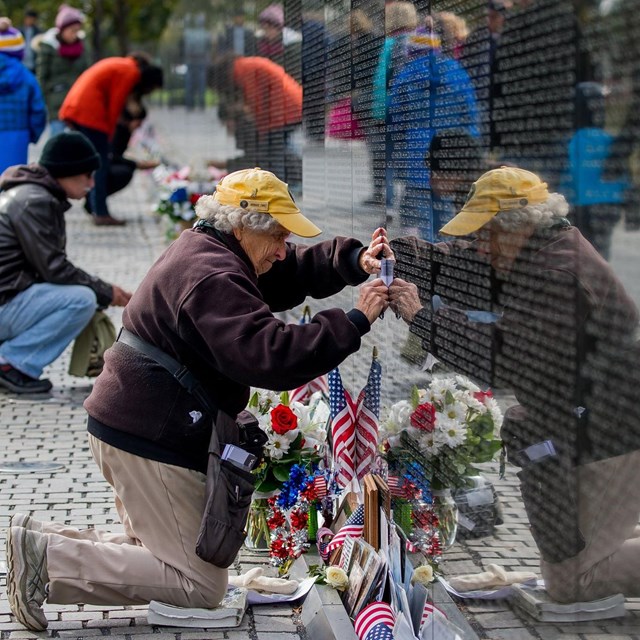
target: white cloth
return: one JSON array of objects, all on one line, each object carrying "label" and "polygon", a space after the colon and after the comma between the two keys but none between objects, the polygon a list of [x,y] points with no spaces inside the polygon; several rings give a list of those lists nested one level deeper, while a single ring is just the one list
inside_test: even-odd
[{"label": "white cloth", "polygon": [[250,590],[289,595],[293,593],[298,589],[299,583],[295,580],[264,576],[264,570],[260,567],[256,567],[243,574],[236,576],[229,576],[228,583],[235,587],[243,587]]},{"label": "white cloth", "polygon": [[501,566],[494,564],[489,564],[484,572],[455,576],[448,579],[449,584],[457,591],[462,592],[478,590],[486,590],[518,583],[523,583],[538,578],[535,573],[527,571],[507,571]]}]

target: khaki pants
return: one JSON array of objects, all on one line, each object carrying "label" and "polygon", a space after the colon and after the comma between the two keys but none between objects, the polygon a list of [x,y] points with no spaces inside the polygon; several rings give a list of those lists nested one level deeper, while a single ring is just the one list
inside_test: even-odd
[{"label": "khaki pants", "polygon": [[47,557],[49,580],[48,602],[62,604],[83,603],[109,605],[143,604],[156,600],[183,607],[211,608],[219,604],[227,589],[227,571],[205,562],[195,554],[195,543],[200,524],[204,502],[205,476],[198,472],[145,459],[115,448],[89,435],[91,451],[105,478],[113,488],[117,510],[125,529],[125,535],[98,532],[92,529],[79,531],[52,522],[43,529],[48,538]]},{"label": "khaki pants", "polygon": [[640,530],[638,526],[640,513],[640,450],[624,455],[583,465],[579,472],[579,510],[580,528],[586,543],[585,547],[577,556],[555,564],[541,561],[541,570],[548,593],[555,599],[561,602],[589,601],[620,593],[628,597],[640,597]]}]

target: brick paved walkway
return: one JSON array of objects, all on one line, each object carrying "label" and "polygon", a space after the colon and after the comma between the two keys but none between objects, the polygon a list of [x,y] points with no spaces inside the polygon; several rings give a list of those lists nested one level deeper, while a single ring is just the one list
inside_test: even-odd
[{"label": "brick paved walkway", "polygon": [[[55,384],[51,398],[44,401],[15,397],[0,391],[0,463],[19,461],[56,461],[65,468],[51,473],[0,473],[0,574],[3,574],[5,531],[11,512],[30,512],[38,519],[63,521],[78,527],[90,526],[119,531],[110,492],[92,460],[87,446],[82,403],[91,388],[91,380],[68,377],[68,351],[46,373]],[[46,633],[36,634],[27,631],[10,616],[3,580],[0,575],[0,640],[43,637],[90,638],[104,636],[121,639],[152,635],[157,639],[197,640],[208,638],[248,638],[260,640],[306,638],[296,610],[286,605],[254,608],[237,630],[208,632],[191,629],[154,628],[146,624],[146,607],[44,606],[51,625]],[[123,228],[96,228],[77,204],[67,215],[69,254],[82,267],[124,287],[134,289],[152,262],[165,246],[165,227],[151,210],[155,192],[148,176],[138,175],[131,187],[111,200],[114,215],[127,218],[129,224]],[[322,152],[316,149],[305,156],[305,172],[315,172],[306,184],[305,210],[329,233],[352,234],[364,239],[377,223],[378,213],[353,205],[367,194],[366,167],[361,150],[337,145]],[[494,536],[455,544],[443,566],[447,574],[475,572],[492,561],[508,569],[525,568],[537,570],[538,554],[530,536],[512,468],[504,481],[498,479],[495,465],[487,465],[486,474],[494,483],[503,502],[505,522]],[[640,637],[640,601],[628,601],[625,619],[572,625],[538,624],[513,612],[505,602],[458,605],[479,638],[562,640]],[[178,109],[150,112],[166,156],[177,162],[203,166],[205,158],[220,158],[233,149],[232,141],[221,132],[212,112],[188,114]],[[389,315],[367,336],[362,351],[343,366],[343,377],[354,389],[364,385],[372,346],[378,346],[385,371],[383,394],[388,403],[406,396],[412,384],[425,381],[425,375],[411,367],[397,355],[407,335],[403,323]],[[353,306],[354,292],[348,291],[321,304]],[[234,568],[241,572],[262,559],[245,551]],[[614,258],[626,265],[630,282],[637,286],[637,262],[630,268],[614,250]],[[618,236],[618,247],[630,252],[631,243],[628,237]],[[121,321],[119,309],[108,310],[117,327]],[[326,205],[327,193],[332,193],[330,206]],[[338,184],[331,176],[340,173]]]}]

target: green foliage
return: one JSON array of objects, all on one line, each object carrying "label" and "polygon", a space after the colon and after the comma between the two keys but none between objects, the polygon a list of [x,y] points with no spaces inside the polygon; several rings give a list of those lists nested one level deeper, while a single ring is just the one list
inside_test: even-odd
[{"label": "green foliage", "polygon": [[326,576],[326,568],[322,565],[314,565],[309,565],[308,572],[308,577],[316,577],[315,583],[321,585],[327,585]]},{"label": "green foliage", "polygon": [[[72,1],[68,3],[82,10],[87,16],[85,27],[87,44],[98,58],[113,55],[124,55],[134,50],[145,50],[153,55],[157,53],[157,45],[180,0],[85,0],[76,2]],[[25,9],[34,9],[39,12],[38,25],[43,31],[53,26],[60,2],[53,3],[48,0],[31,0],[26,3],[22,0],[0,0],[5,9],[0,8],[0,14],[8,15],[17,27],[22,25]]]}]

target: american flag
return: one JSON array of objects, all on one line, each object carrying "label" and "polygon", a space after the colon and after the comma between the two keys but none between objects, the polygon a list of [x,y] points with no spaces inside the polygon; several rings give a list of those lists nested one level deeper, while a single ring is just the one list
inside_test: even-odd
[{"label": "american flag", "polygon": [[442,617],[446,619],[447,617],[441,610],[436,607],[430,602],[426,601],[424,607],[421,619],[419,630],[421,630],[428,622],[431,623],[434,617]]},{"label": "american flag", "polygon": [[339,371],[337,367],[329,373],[329,403],[330,407],[334,470],[337,485],[343,488],[348,486],[355,477],[356,465],[355,410],[354,404],[348,392],[344,389]]},{"label": "american flag", "polygon": [[[329,529],[325,527],[321,527],[317,532],[316,536],[317,540],[317,545],[318,551],[321,557],[326,561],[329,559],[330,553],[328,547],[330,543],[334,536],[333,532]],[[325,538],[329,538],[326,541]]]},{"label": "american flag", "polygon": [[321,475],[317,475],[313,480],[313,486],[316,498],[317,499],[321,499],[326,497],[328,493],[327,486],[327,479]]},{"label": "american flag", "polygon": [[395,624],[395,617],[390,605],[384,602],[374,602],[365,607],[357,616],[355,622],[355,630],[356,634],[360,640],[392,640],[393,636],[392,630]]},{"label": "american flag", "polygon": [[326,375],[322,375],[308,383],[297,388],[289,393],[289,399],[290,403],[297,402],[303,403],[307,402],[313,393],[320,391],[325,397],[329,397],[329,385]]},{"label": "american flag", "polygon": [[367,382],[360,393],[357,401],[356,424],[355,428],[356,436],[356,445],[357,474],[358,481],[369,472],[375,459],[377,447],[379,421],[381,381],[382,368],[374,353]]},{"label": "american flag", "polygon": [[364,522],[364,505],[360,504],[356,509],[347,519],[344,524],[335,535],[326,547],[327,555],[343,545],[347,536],[354,538],[359,538],[363,536]]}]

